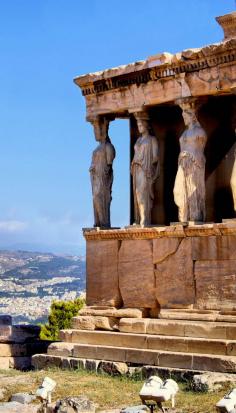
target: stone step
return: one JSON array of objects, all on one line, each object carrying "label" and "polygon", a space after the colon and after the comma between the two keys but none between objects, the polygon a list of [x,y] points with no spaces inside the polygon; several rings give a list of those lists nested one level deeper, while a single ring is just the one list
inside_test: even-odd
[{"label": "stone step", "polygon": [[31,368],[32,366],[32,358],[27,356],[25,357],[18,356],[16,357],[1,357],[0,355],[0,369],[6,370],[10,369],[27,370]]},{"label": "stone step", "polygon": [[154,366],[139,366],[138,370],[136,366],[132,366],[132,364],[129,366],[124,363],[100,360],[68,357],[58,356],[54,356],[47,354],[37,354],[32,357],[32,366],[38,370],[50,368],[74,369],[76,370],[81,369],[85,369],[91,371],[101,372],[105,372],[113,375],[114,369],[114,364],[116,369],[122,367],[123,373],[120,373],[130,376],[139,374],[143,379],[150,377],[150,375],[158,374],[162,377],[169,378],[175,377],[179,381],[187,380],[191,380],[195,374],[201,374],[204,372],[201,370],[194,370],[174,368],[167,367],[169,368]]},{"label": "stone step", "polygon": [[210,339],[185,337],[139,334],[114,332],[98,331],[70,330],[61,330],[60,335],[61,340],[66,343],[73,343],[98,345],[133,348],[159,350],[192,353],[227,355],[236,356],[236,341],[230,340]]},{"label": "stone step", "polygon": [[106,317],[123,318],[127,318],[125,317],[132,318],[141,318],[147,316],[148,312],[148,309],[142,308],[144,309],[132,308],[124,308],[118,309],[114,307],[107,307],[90,306],[82,308],[79,312],[80,316],[102,316]]},{"label": "stone step", "polygon": [[119,332],[130,333],[158,335],[189,337],[228,340],[236,340],[236,323],[224,322],[202,321],[196,321],[173,319],[152,319],[146,318],[141,319],[123,318],[119,321]]},{"label": "stone step", "polygon": [[28,341],[28,342],[39,338],[40,331],[40,327],[35,325],[0,325],[0,343],[23,343]]},{"label": "stone step", "polygon": [[167,368],[176,368],[192,370],[227,372],[235,372],[236,368],[236,356],[229,356],[178,352],[144,349],[137,348],[117,347],[87,344],[65,343],[54,343],[49,346],[47,356],[67,358],[91,359],[100,360],[104,360],[128,363],[128,364],[157,366]]},{"label": "stone step", "polygon": [[179,320],[202,321],[225,322],[236,323],[236,316],[235,312],[220,311],[208,310],[189,310],[165,309],[160,311],[158,318],[162,319]]},{"label": "stone step", "polygon": [[40,353],[46,353],[48,347],[51,342],[42,340],[39,340],[34,342],[20,343],[0,343],[0,356],[1,358],[6,357],[21,357],[32,356],[33,354]]}]

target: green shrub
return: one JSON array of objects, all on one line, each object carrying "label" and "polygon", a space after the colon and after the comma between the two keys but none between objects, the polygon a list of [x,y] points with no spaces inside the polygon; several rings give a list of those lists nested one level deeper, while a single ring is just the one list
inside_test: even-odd
[{"label": "green shrub", "polygon": [[86,301],[82,298],[77,298],[72,301],[53,301],[51,305],[48,319],[48,323],[41,325],[40,339],[45,340],[50,340],[54,341],[59,339],[59,331],[63,329],[71,328],[71,321],[72,317],[77,316],[79,311],[84,305]]}]

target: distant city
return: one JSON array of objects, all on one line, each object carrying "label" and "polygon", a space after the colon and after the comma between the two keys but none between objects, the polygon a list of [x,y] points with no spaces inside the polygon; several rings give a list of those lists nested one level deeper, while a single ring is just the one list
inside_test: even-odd
[{"label": "distant city", "polygon": [[53,300],[72,300],[85,293],[85,258],[81,256],[56,255],[51,253],[47,253],[23,251],[10,251],[0,250],[0,314],[8,314],[12,316],[14,323],[24,322],[29,323],[33,323],[46,322],[50,306]]}]

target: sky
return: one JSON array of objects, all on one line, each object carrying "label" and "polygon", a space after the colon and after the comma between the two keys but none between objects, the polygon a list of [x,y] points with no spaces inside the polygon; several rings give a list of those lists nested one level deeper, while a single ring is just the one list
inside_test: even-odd
[{"label": "sky", "polygon": [[[73,82],[73,78],[80,75],[144,59],[151,55],[166,51],[173,53],[184,49],[202,46],[222,40],[224,34],[214,18],[235,10],[235,0],[118,0],[0,0],[0,166],[0,248],[15,248],[73,254],[84,253],[85,244],[82,234],[82,227],[93,227],[92,197],[88,170],[90,165],[92,152],[96,146],[92,127],[85,119],[85,101],[79,89]],[[113,200],[111,214],[112,226],[123,226],[129,224],[129,126],[127,120],[115,120],[110,127],[110,136],[117,153],[113,166],[114,170]]]}]

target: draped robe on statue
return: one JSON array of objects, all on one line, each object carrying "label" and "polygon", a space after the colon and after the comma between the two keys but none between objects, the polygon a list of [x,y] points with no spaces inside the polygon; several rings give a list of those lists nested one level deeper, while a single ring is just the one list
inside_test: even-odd
[{"label": "draped robe on statue", "polygon": [[180,146],[181,150],[178,162],[178,169],[175,181],[174,190],[174,199],[179,211],[179,222],[194,221],[205,221],[205,162],[204,149],[207,137],[205,131],[199,125],[185,131],[180,139]]},{"label": "draped robe on statue", "polygon": [[110,214],[111,192],[113,180],[113,176],[112,163],[115,157],[115,150],[113,145],[108,141],[99,144],[93,153],[92,157],[92,161],[90,169],[94,209],[94,226],[103,227],[110,227]]},{"label": "draped robe on statue", "polygon": [[156,138],[153,136],[149,136],[143,137],[142,135],[137,141],[134,147],[135,152],[131,167],[131,171],[133,178],[134,207],[135,222],[145,226],[151,224],[151,215],[154,197],[153,184],[158,175],[158,144]]}]

